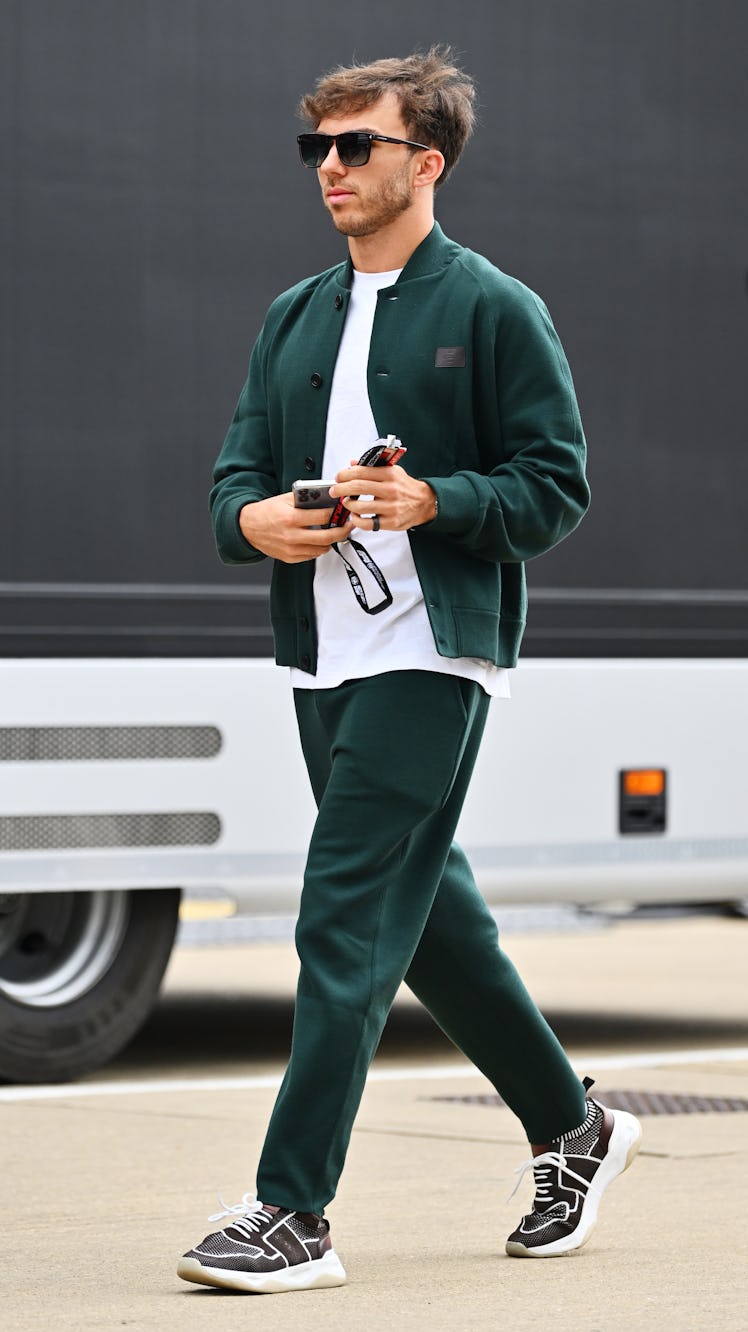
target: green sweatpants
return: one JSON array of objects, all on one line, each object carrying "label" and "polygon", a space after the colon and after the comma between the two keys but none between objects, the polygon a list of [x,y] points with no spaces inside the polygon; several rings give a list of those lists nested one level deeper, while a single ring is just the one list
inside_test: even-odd
[{"label": "green sweatpants", "polygon": [[266,1135],[257,1178],[257,1195],[267,1203],[320,1214],[334,1196],[369,1067],[396,991],[404,979],[449,1037],[486,1076],[520,1119],[532,1143],[545,1143],[582,1123],[586,1113],[585,1092],[560,1046],[499,945],[495,923],[477,889],[468,862],[453,838],[483,733],[489,700],[478,684],[457,677],[422,671],[398,671],[347,682],[334,689],[294,692],[303,750],[318,808],[308,856],[296,935],[300,967],[291,1056]]}]

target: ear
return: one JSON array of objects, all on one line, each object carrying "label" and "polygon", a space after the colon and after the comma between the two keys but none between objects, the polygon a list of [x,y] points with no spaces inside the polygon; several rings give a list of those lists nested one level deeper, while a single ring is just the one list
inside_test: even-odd
[{"label": "ear", "polygon": [[417,187],[434,186],[444,171],[445,157],[437,148],[430,148],[422,157],[413,183]]}]

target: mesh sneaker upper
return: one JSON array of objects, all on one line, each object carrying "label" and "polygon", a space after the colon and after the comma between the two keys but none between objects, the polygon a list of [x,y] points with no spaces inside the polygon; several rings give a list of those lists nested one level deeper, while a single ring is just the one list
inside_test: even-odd
[{"label": "mesh sneaker upper", "polygon": [[536,1186],[532,1211],[523,1217],[518,1228],[509,1238],[509,1242],[517,1241],[529,1247],[549,1244],[574,1232],[579,1222],[585,1199],[600,1165],[605,1157],[610,1129],[606,1124],[604,1107],[588,1097],[588,1114],[579,1128],[549,1143],[547,1149],[520,1169],[520,1175],[532,1167]]},{"label": "mesh sneaker upper", "polygon": [[328,1223],[321,1218],[312,1218],[283,1208],[273,1212],[264,1208],[261,1203],[245,1195],[241,1204],[227,1209],[212,1219],[228,1215],[239,1217],[223,1229],[210,1234],[184,1256],[195,1259],[206,1267],[247,1272],[272,1271],[313,1261],[321,1257],[330,1247]]},{"label": "mesh sneaker upper", "polygon": [[588,1125],[586,1120],[582,1127],[554,1141],[551,1145],[552,1149],[562,1144],[566,1145],[567,1154],[580,1155],[587,1155],[593,1152],[599,1141],[603,1117],[603,1109],[597,1102],[589,1100],[590,1113],[587,1118],[592,1120]]}]

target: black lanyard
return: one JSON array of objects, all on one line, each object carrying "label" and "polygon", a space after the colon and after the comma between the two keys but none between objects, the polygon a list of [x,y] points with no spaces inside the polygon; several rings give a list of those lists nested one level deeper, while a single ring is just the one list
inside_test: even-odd
[{"label": "black lanyard", "polygon": [[361,579],[355,569],[336,543],[332,547],[343,561],[347,575],[359,604],[365,613],[372,615],[379,613],[392,604],[393,597],[383,573],[379,567],[362,544],[350,536],[348,542],[356,552],[362,563],[375,580],[383,594],[383,598],[376,606],[370,607]]},{"label": "black lanyard", "polygon": [[[370,607],[361,579],[352,565],[336,543],[333,548],[343,561],[347,575],[359,604],[365,613],[372,615],[379,613],[391,605],[394,600],[384,575],[379,567],[362,544],[350,536],[348,541],[365,567],[375,580],[383,594],[383,599],[375,607]],[[362,454],[359,460],[360,466],[378,466],[395,465],[407,450],[395,436],[390,435],[385,439],[379,440]],[[341,497],[328,523],[328,527],[343,526],[348,517],[348,512]]]}]

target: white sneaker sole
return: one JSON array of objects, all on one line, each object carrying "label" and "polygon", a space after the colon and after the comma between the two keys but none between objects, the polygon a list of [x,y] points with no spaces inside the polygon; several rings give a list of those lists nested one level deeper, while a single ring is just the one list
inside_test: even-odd
[{"label": "white sneaker sole", "polygon": [[614,1114],[614,1124],[607,1155],[596,1174],[583,1204],[579,1223],[573,1232],[547,1244],[532,1247],[515,1240],[506,1241],[506,1251],[510,1256],[537,1258],[551,1257],[578,1251],[586,1244],[595,1226],[601,1197],[607,1187],[631,1165],[641,1145],[642,1131],[639,1121],[630,1113],[616,1110]]},{"label": "white sneaker sole", "polygon": [[322,1258],[298,1264],[272,1272],[256,1273],[205,1266],[195,1258],[181,1257],[177,1269],[177,1275],[187,1281],[214,1287],[226,1288],[247,1293],[266,1294],[303,1290],[338,1287],[346,1283],[346,1273],[334,1250],[329,1250]]}]

